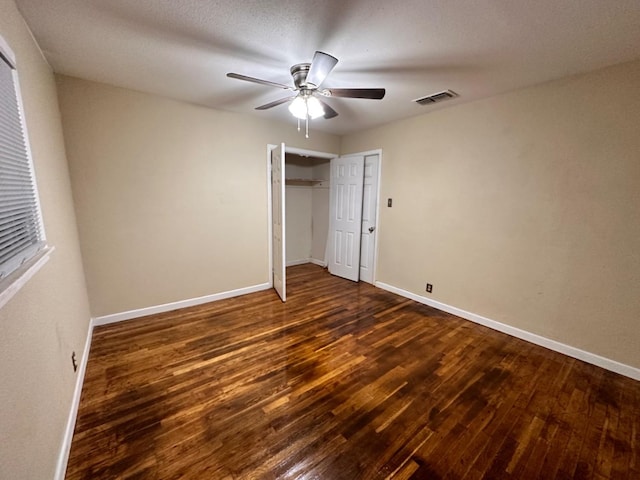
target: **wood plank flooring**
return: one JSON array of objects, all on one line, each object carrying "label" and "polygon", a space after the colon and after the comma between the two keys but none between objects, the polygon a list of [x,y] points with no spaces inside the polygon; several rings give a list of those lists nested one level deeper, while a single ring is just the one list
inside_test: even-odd
[{"label": "wood plank flooring", "polygon": [[271,290],[95,329],[66,479],[470,479],[640,479],[640,383],[374,288],[333,277],[315,265],[302,265],[288,269],[288,302],[283,305]]}]

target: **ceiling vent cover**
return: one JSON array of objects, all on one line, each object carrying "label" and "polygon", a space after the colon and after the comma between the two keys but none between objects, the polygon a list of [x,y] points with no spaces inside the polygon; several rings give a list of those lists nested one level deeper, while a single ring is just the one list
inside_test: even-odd
[{"label": "ceiling vent cover", "polygon": [[441,102],[453,98],[458,97],[458,94],[451,90],[446,90],[441,92],[436,93],[414,100],[414,101],[420,105],[428,105]]}]

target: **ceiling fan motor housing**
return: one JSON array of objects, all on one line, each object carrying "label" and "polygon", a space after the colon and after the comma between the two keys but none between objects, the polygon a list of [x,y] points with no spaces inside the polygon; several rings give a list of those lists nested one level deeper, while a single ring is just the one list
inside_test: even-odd
[{"label": "ceiling fan motor housing", "polygon": [[315,88],[315,86],[307,83],[306,79],[311,66],[311,63],[300,63],[302,64],[297,64],[291,67],[290,72],[292,76],[295,87],[299,90],[306,88]]}]

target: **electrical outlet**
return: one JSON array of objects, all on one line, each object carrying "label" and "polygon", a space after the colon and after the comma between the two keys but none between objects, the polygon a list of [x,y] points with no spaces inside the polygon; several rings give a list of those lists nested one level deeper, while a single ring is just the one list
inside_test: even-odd
[{"label": "electrical outlet", "polygon": [[433,287],[433,285],[429,283],[427,283],[426,286],[426,292],[431,293],[432,293]]},{"label": "electrical outlet", "polygon": [[74,372],[76,372],[78,367],[76,359],[76,355],[75,351],[73,351],[71,357],[73,368]]}]

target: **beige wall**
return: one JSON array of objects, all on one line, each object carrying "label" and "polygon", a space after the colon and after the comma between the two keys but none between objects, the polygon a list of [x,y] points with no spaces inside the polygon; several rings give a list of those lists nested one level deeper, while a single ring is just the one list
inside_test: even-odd
[{"label": "beige wall", "polygon": [[[640,82],[640,61],[436,112],[342,138],[316,132],[308,142],[299,136],[293,125],[268,122],[255,117],[216,111],[68,77],[58,77],[58,91],[92,311],[95,317],[268,282],[266,144],[283,141],[300,148],[347,153],[382,148],[384,154],[378,280],[424,296],[424,283],[434,283],[433,299],[640,368],[640,295],[636,294],[640,279],[640,98],[633,94]],[[0,478],[52,478],[76,378],[71,367],[71,350],[81,357],[90,315],[81,260],[54,79],[11,0],[0,0],[0,33],[16,53],[47,236],[56,249],[47,265],[0,311],[0,433]],[[385,207],[388,196],[394,198],[394,208]]]},{"label": "beige wall", "polygon": [[325,254],[328,237],[329,223],[329,207],[330,203],[329,190],[329,182],[326,182],[326,185],[312,187],[312,228],[311,251],[311,258],[320,262],[326,262]]},{"label": "beige wall", "polygon": [[[640,293],[640,136],[638,128],[640,121],[640,62],[634,62],[435,112],[342,138],[341,153],[383,148],[378,280],[423,296],[426,282],[434,284],[433,299],[635,367],[640,367]],[[393,197],[393,208],[385,207],[388,197]]]},{"label": "beige wall", "polygon": [[[309,186],[298,184],[291,184],[287,182],[285,195],[286,199],[286,260],[287,264],[297,263],[310,258],[311,250],[312,198],[312,193]],[[312,179],[312,159],[293,154],[287,154],[285,162],[285,179]]]},{"label": "beige wall", "polygon": [[312,235],[312,190],[310,186],[288,186],[286,188],[286,262],[289,264],[302,261],[307,260],[311,257]]},{"label": "beige wall", "polygon": [[75,350],[80,360],[88,329],[90,316],[83,274],[54,80],[51,70],[44,61],[12,0],[0,0],[0,33],[15,53],[25,108],[25,117],[30,138],[48,242],[56,248],[47,264],[0,311],[0,479],[49,479],[53,477],[71,402],[76,376],[71,365],[71,353]]},{"label": "beige wall", "polygon": [[311,180],[313,177],[313,159],[295,154],[286,154],[285,167],[285,179],[300,179]]},{"label": "beige wall", "polygon": [[329,209],[330,201],[329,194],[330,162],[328,159],[315,159],[313,169],[313,178],[319,180],[326,180],[321,183],[315,184],[312,190],[312,235],[311,258],[322,262],[326,261],[325,255],[329,226]]},{"label": "beige wall", "polygon": [[87,282],[93,316],[100,316],[218,293],[268,282],[266,146],[284,141],[293,147],[322,151],[338,151],[340,138],[312,130],[309,141],[297,132],[295,124],[271,122],[253,116],[228,113],[69,77],[59,76],[58,90]]}]

